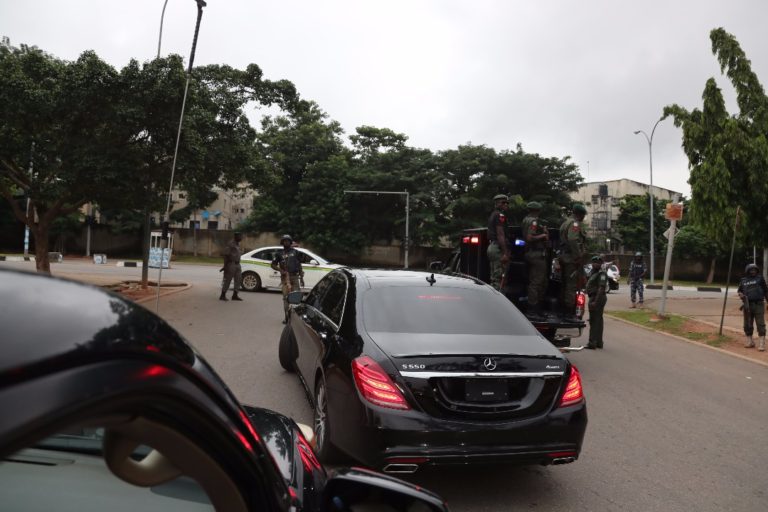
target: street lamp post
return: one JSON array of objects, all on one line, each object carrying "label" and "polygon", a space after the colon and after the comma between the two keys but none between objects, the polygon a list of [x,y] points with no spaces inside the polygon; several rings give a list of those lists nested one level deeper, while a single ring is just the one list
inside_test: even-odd
[{"label": "street lamp post", "polygon": [[653,186],[652,147],[653,137],[658,124],[665,118],[661,117],[654,125],[650,136],[650,138],[644,130],[638,130],[634,132],[635,135],[639,134],[643,134],[648,142],[649,152],[650,181],[649,188],[650,222],[650,276],[651,284],[655,284],[655,272],[654,227],[654,201]]},{"label": "street lamp post", "polygon": [[406,216],[405,237],[404,260],[404,268],[409,269],[409,193],[407,190],[402,192],[386,191],[372,191],[350,190],[345,190],[344,194],[373,194],[378,195],[382,194],[399,195],[405,195],[406,199],[406,203],[405,212]]},{"label": "street lamp post", "polygon": [[[195,55],[203,9],[208,4],[203,0],[195,0],[197,7],[197,15],[194,34],[189,59],[178,127],[176,141],[172,163],[170,182],[167,197],[167,201],[163,223],[162,234],[160,246],[160,254],[156,302],[156,312],[159,311],[160,290],[165,249],[168,243],[168,227],[172,193],[176,166],[181,134],[183,123],[187,97]],[[162,20],[161,22],[161,31],[162,29]],[[158,50],[160,45],[159,41]]]}]

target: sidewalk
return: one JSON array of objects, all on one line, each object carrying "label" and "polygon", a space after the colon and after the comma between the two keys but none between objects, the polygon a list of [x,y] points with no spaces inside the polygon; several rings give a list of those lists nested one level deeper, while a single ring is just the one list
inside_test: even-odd
[{"label": "sidewalk", "polygon": [[[676,297],[668,295],[665,308],[666,313],[682,316],[696,323],[695,327],[691,324],[691,332],[718,332],[723,311],[723,300],[724,296],[721,292],[710,295],[704,293],[700,293],[693,297]],[[720,348],[724,351],[768,365],[768,351],[760,352],[754,348],[748,349],[743,347],[744,334],[743,329],[743,315],[739,309],[741,302],[734,289],[729,290],[723,321],[723,335],[729,337],[732,341],[723,344]],[[629,297],[610,294],[606,307],[606,311],[631,311]],[[660,306],[661,297],[647,297],[643,308],[657,313]],[[757,342],[757,333],[755,329],[755,342]],[[690,290],[695,291],[695,287]]]}]

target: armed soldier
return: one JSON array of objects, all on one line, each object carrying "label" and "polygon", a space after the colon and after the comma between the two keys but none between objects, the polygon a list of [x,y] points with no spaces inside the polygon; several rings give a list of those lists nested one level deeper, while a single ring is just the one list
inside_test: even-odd
[{"label": "armed soldier", "polygon": [[602,266],[603,262],[603,258],[599,256],[593,256],[591,260],[592,264],[591,272],[586,285],[586,290],[589,300],[588,308],[589,310],[589,341],[587,347],[589,349],[603,349],[603,314],[607,299],[608,276]]},{"label": "armed soldier", "polygon": [[233,240],[229,242],[223,253],[224,261],[223,267],[220,271],[224,272],[221,293],[219,299],[227,302],[226,293],[230,284],[234,277],[234,290],[232,296],[232,301],[242,301],[237,292],[241,289],[241,267],[240,260],[242,252],[240,247],[240,243],[242,239],[241,233],[235,231]]},{"label": "armed soldier", "polygon": [[487,250],[487,254],[490,264],[490,278],[491,284],[496,290],[501,290],[502,286],[502,281],[510,259],[510,250],[508,245],[507,234],[508,220],[506,214],[509,202],[508,196],[500,194],[494,197],[495,208],[490,217],[488,223],[488,237],[490,242]]},{"label": "armed soldier", "polygon": [[281,238],[282,252],[277,254],[271,265],[272,269],[281,273],[281,288],[283,297],[284,313],[284,318],[283,323],[287,323],[288,312],[289,308],[287,298],[289,293],[295,291],[300,291],[303,284],[304,271],[301,264],[299,252],[293,246],[293,241],[290,235],[285,234]]},{"label": "armed soldier", "polygon": [[560,259],[562,271],[563,291],[563,303],[565,315],[575,319],[575,302],[576,292],[584,284],[584,267],[586,255],[586,236],[582,224],[587,211],[585,206],[580,203],[575,203],[572,209],[572,215],[560,226],[560,240],[561,250]]},{"label": "armed soldier", "polygon": [[527,204],[528,214],[522,222],[522,235],[526,245],[525,257],[528,268],[528,287],[527,291],[530,317],[542,318],[541,300],[544,296],[548,282],[546,251],[549,238],[548,230],[540,221],[539,216],[542,206],[539,202],[532,201]]},{"label": "armed soldier", "polygon": [[753,337],[753,320],[757,327],[759,339],[758,346],[758,351],[765,351],[765,345],[766,328],[764,316],[766,301],[768,298],[768,286],[764,278],[759,275],[759,267],[754,264],[748,264],[745,269],[745,276],[741,279],[737,291],[743,302],[742,309],[744,317],[745,348],[751,348],[756,346]]}]

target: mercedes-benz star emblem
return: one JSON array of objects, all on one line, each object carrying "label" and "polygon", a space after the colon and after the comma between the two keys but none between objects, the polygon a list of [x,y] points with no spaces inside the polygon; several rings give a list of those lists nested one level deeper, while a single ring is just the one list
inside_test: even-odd
[{"label": "mercedes-benz star emblem", "polygon": [[484,366],[486,370],[491,371],[495,370],[497,366],[497,364],[495,360],[491,357],[486,357],[483,362],[483,366]]}]

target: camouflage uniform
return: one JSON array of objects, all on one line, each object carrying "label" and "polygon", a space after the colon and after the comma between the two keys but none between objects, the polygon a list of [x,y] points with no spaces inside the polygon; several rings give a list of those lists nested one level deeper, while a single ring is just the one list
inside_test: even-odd
[{"label": "camouflage uniform", "polygon": [[[522,222],[522,233],[523,239],[526,243],[526,250],[525,257],[528,269],[528,301],[531,313],[540,314],[540,302],[544,296],[548,282],[546,258],[547,239],[531,239],[530,237],[545,234],[547,228],[541,223],[537,213],[529,213]],[[532,202],[527,205],[528,209],[536,212],[541,210],[541,204]]]},{"label": "camouflage uniform", "polygon": [[234,278],[234,290],[232,296],[233,300],[240,300],[238,296],[238,292],[241,288],[241,266],[240,262],[241,254],[241,249],[238,240],[234,239],[228,243],[223,253],[224,257],[223,275],[220,299],[226,300],[225,294]]},{"label": "camouflage uniform", "polygon": [[[506,238],[508,220],[506,214],[499,209],[495,209],[489,218],[488,225],[488,231],[489,245],[487,249],[487,255],[490,265],[490,284],[496,289],[501,291],[501,286],[505,269],[501,259],[507,248],[501,246],[497,238],[497,232],[496,228],[500,226],[503,230]],[[507,200],[507,196],[501,195],[494,196],[494,201]]]},{"label": "camouflage uniform", "polygon": [[[283,251],[276,256],[271,265],[274,270],[280,271],[281,275],[281,289],[283,298],[284,313],[287,319],[289,307],[287,298],[289,293],[296,291],[300,291],[304,273],[300,259],[300,253],[293,247],[284,248]],[[284,235],[281,240],[291,240],[288,235]]]},{"label": "camouflage uniform", "polygon": [[[589,323],[590,327],[588,348],[603,348],[603,328],[604,330],[603,315],[604,310],[607,300],[607,296],[606,292],[608,284],[608,279],[607,274],[602,268],[592,271],[586,285],[586,290],[589,300]],[[602,262],[597,258],[598,261]]]},{"label": "camouflage uniform", "polygon": [[642,253],[636,253],[635,258],[630,264],[629,271],[630,293],[632,307],[635,307],[636,297],[639,298],[639,302],[642,307],[644,300],[644,289],[643,278],[647,270],[645,262],[642,259]]},{"label": "camouflage uniform", "polygon": [[[575,316],[575,299],[577,290],[582,285],[584,272],[583,267],[586,254],[586,236],[581,222],[572,216],[565,221],[560,228],[560,236],[561,252],[560,259],[562,271],[563,291],[563,304],[566,315]],[[573,211],[582,211],[586,214],[586,209],[581,205],[575,205]]]}]

